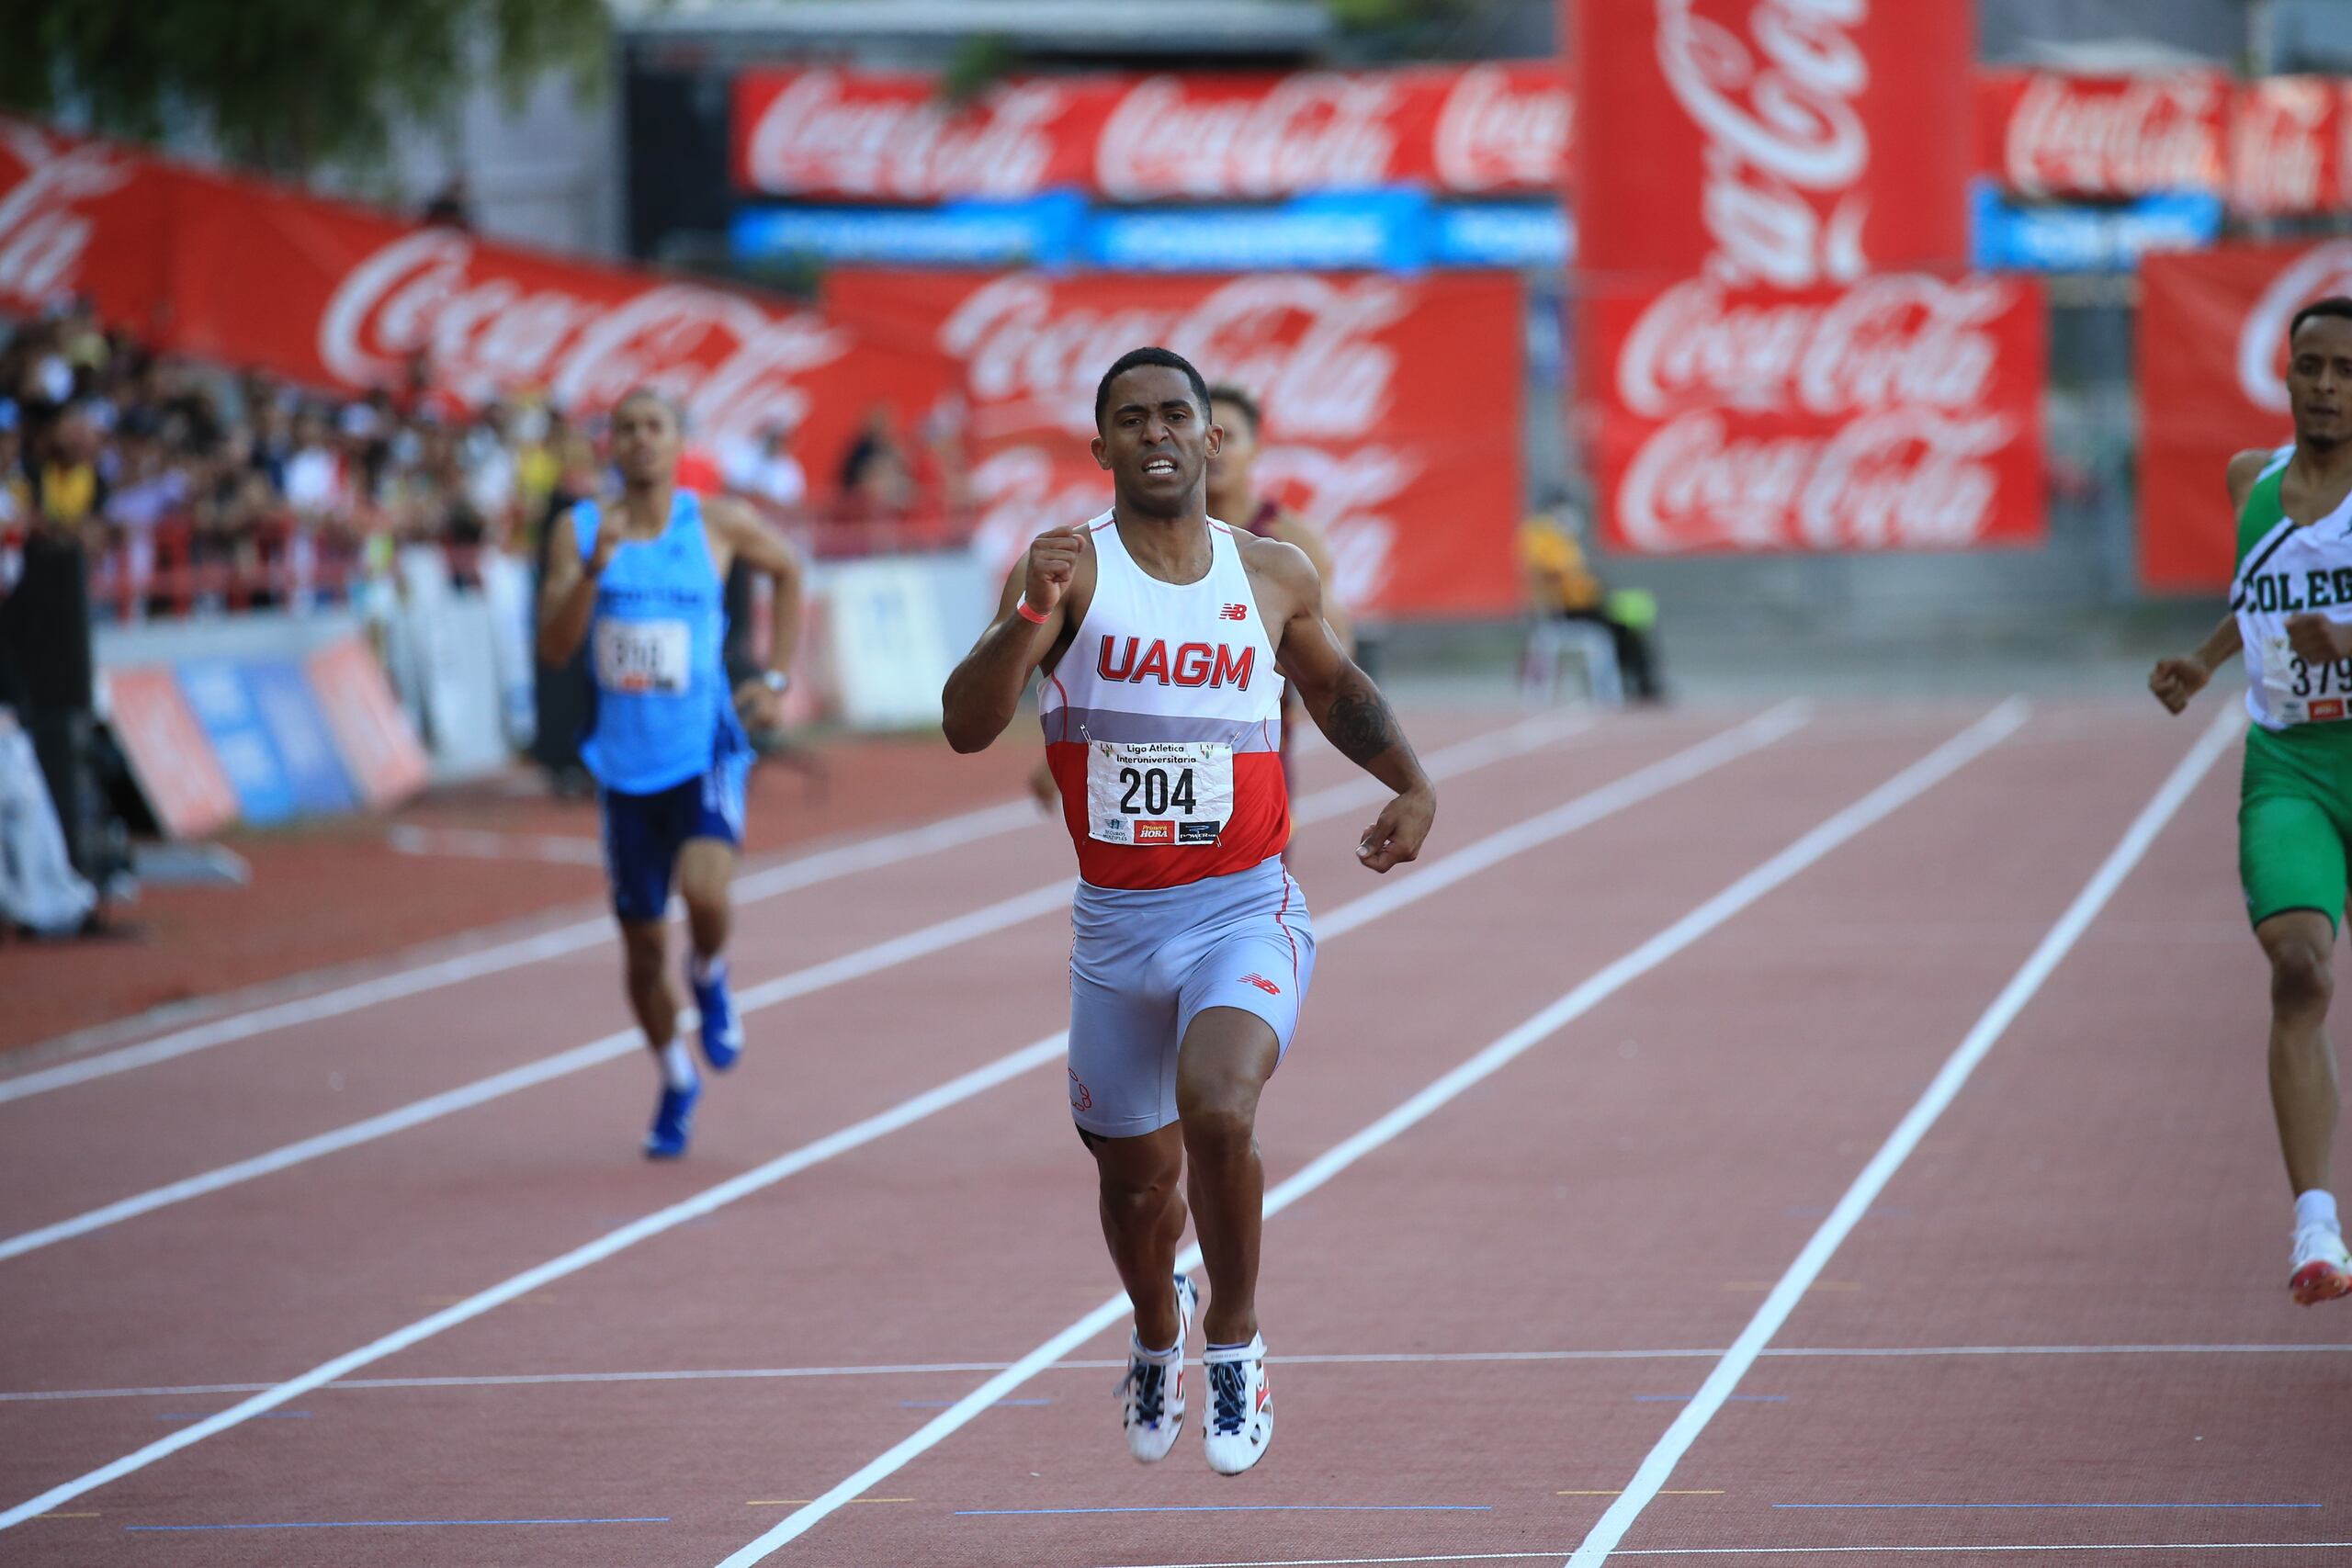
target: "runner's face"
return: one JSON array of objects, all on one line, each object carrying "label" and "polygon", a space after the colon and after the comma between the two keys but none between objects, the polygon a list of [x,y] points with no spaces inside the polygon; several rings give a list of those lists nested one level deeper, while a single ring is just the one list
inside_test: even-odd
[{"label": "runner's face", "polygon": [[1258,449],[1257,434],[1247,412],[1228,403],[1212,403],[1213,421],[1221,433],[1221,445],[1208,464],[1208,479],[1212,491],[1225,495],[1239,495],[1247,491]]},{"label": "runner's face", "polygon": [[645,396],[628,400],[615,411],[610,426],[613,459],[627,482],[636,487],[662,483],[673,476],[680,455],[681,438],[676,421],[667,405],[656,397]]},{"label": "runner's face", "polygon": [[1148,514],[1172,515],[1200,497],[1209,458],[1217,451],[1217,438],[1184,373],[1164,366],[1140,366],[1124,372],[1112,385],[1102,430],[1096,444],[1098,461],[1113,472],[1119,501]]},{"label": "runner's face", "polygon": [[2296,434],[2300,440],[2335,446],[2352,438],[2352,319],[2323,316],[2308,319],[2293,335],[2286,380]]}]

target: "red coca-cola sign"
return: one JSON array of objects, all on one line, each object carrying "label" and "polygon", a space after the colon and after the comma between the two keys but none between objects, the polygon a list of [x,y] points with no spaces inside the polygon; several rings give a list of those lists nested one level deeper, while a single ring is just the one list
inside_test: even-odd
[{"label": "red coca-cola sign", "polygon": [[2296,311],[2317,298],[2352,295],[2352,239],[2280,245],[2229,245],[2207,252],[2151,255],[2143,263],[2137,336],[2142,398],[2140,561],[2143,586],[2156,591],[2222,591],[2233,575],[2234,536],[2222,497],[2223,476],[2231,457],[2240,450],[2274,447],[2293,439],[2286,389],[2287,330]]},{"label": "red coca-cola sign", "polygon": [[1711,275],[1728,287],[1816,288],[1890,267],[1959,267],[1967,254],[1968,62],[1973,47],[1971,0],[1621,0],[1568,6],[1577,39],[1579,267],[1591,274],[1618,276]]},{"label": "red coca-cola sign", "polygon": [[2224,177],[2233,100],[2232,82],[2222,72],[2204,70],[2133,76],[2092,76],[2017,70],[1980,72],[1976,83],[1978,165],[2010,191],[2025,197],[2077,197],[2117,199],[2164,191],[2220,190]]},{"label": "red coca-cola sign", "polygon": [[2252,217],[2303,214],[2352,204],[2352,187],[2346,187],[2346,142],[2352,140],[2352,117],[2346,113],[2352,85],[2325,76],[2281,76],[2247,83],[2236,95],[2229,141],[2229,199],[2232,209]]},{"label": "red coca-cola sign", "polygon": [[1804,292],[1730,290],[1710,276],[1608,293],[1591,302],[1586,392],[1598,405],[1604,536],[1613,547],[1648,555],[1724,551],[1953,549],[2037,541],[2044,531],[2040,399],[2045,367],[2044,324],[2038,288],[2018,280],[1894,274]]},{"label": "red coca-cola sign", "polygon": [[969,197],[1018,197],[1066,186],[1123,200],[1249,198],[1421,181],[1455,193],[1553,188],[1566,158],[1571,117],[1566,78],[1548,62],[1470,66],[1274,74],[1099,75],[1025,78],[1001,83],[965,105],[943,100],[932,77],[822,69],[745,72],[736,82],[734,161],[738,184],[758,193],[917,202]]},{"label": "red coca-cola sign", "polygon": [[1516,283],[1498,277],[1396,278],[1283,273],[1235,277],[849,273],[838,274],[828,302],[841,321],[864,338],[914,340],[960,367],[978,449],[973,476],[983,548],[1007,561],[1040,530],[1094,515],[1110,503],[1109,481],[1088,453],[1097,378],[1125,351],[1152,343],[1186,354],[1210,379],[1238,382],[1261,398],[1267,416],[1258,478],[1269,491],[1323,525],[1332,540],[1341,597],[1357,607],[1401,615],[1505,612],[1517,601],[1510,543],[1520,507],[1521,305]]},{"label": "red coca-cola sign", "polygon": [[155,305],[168,253],[164,243],[164,186],[153,162],[124,147],[64,136],[26,122],[0,118],[0,309],[30,312],[70,294],[88,295],[109,320],[145,321]]}]

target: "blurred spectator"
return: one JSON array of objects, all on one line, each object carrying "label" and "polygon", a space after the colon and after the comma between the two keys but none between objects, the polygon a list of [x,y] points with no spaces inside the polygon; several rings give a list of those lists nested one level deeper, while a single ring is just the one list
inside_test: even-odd
[{"label": "blurred spectator", "polygon": [[914,479],[902,441],[898,436],[895,412],[885,404],[870,408],[860,432],[844,457],[840,473],[844,515],[851,518],[885,518],[901,516],[909,510],[914,492]]},{"label": "blurred spectator", "polygon": [[[1657,702],[1664,695],[1657,673],[1653,636],[1657,616],[1655,598],[1642,591],[1610,592],[1593,570],[1579,538],[1581,521],[1561,495],[1547,511],[1530,515],[1520,526],[1518,541],[1521,574],[1532,616],[1539,622],[1560,620],[1592,623],[1608,630],[1626,694],[1638,702]],[[1540,636],[1531,639],[1530,660],[1550,645]]]},{"label": "blurred spectator", "polygon": [[468,178],[464,172],[458,171],[447,183],[422,209],[421,217],[424,222],[469,231],[474,228]]},{"label": "blurred spectator", "polygon": [[808,481],[800,462],[790,453],[791,427],[780,421],[772,421],[754,438],[731,444],[723,457],[723,474],[729,490],[786,514],[797,513],[807,503]]}]

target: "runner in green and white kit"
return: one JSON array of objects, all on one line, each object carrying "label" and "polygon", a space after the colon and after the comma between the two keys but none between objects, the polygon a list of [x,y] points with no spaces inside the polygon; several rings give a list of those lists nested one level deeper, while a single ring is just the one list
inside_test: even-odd
[{"label": "runner in green and white kit", "polygon": [[2352,1269],[2330,1184],[2339,1100],[2335,1065],[2324,1028],[2332,991],[2330,957],[2347,896],[2347,861],[2352,859],[2352,299],[2333,297],[2304,307],[2290,323],[2287,384],[2296,439],[2290,447],[2240,453],[2228,468],[2229,492],[2238,513],[2237,564],[2229,615],[2193,655],[2159,661],[2149,685],[2169,710],[2179,713],[2219,664],[2242,649],[2248,654],[2250,716],[2239,817],[2241,874],[2251,922],[2271,966],[2269,1086],[2296,1208],[2290,1292],[2303,1305],[2352,1294]]}]

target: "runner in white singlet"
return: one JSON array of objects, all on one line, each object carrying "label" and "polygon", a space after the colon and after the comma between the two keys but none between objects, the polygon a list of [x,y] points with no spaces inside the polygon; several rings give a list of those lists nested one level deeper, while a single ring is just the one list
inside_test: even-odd
[{"label": "runner in white singlet", "polygon": [[1172,1269],[1190,1200],[1211,1289],[1203,1321],[1210,1404],[1203,1437],[1211,1468],[1235,1474],[1255,1463],[1272,1438],[1272,1414],[1254,1301],[1264,1186],[1253,1126],[1260,1094],[1286,1050],[1313,968],[1314,937],[1301,892],[1282,867],[1290,818],[1280,751],[1283,678],[1332,745],[1396,793],[1359,842],[1359,859],[1376,873],[1415,858],[1434,818],[1434,793],[1383,697],[1343,651],[1325,618],[1318,574],[1297,547],[1207,517],[1204,474],[1221,439],[1200,372],[1169,350],[1147,347],[1122,356],[1097,387],[1095,457],[1114,477],[1114,508],[1093,522],[1041,535],[1008,581],[999,616],[949,680],[944,700],[946,736],[961,752],[984,749],[1012,722],[1033,671],[1045,673],[1040,706],[1048,759],[1082,878],[1073,909],[1069,1087],[1073,1116],[1097,1162],[1104,1236],[1136,1312],[1121,1413],[1131,1452],[1148,1462],[1170,1451],[1184,1416],[1182,1360],[1196,1288]]}]

